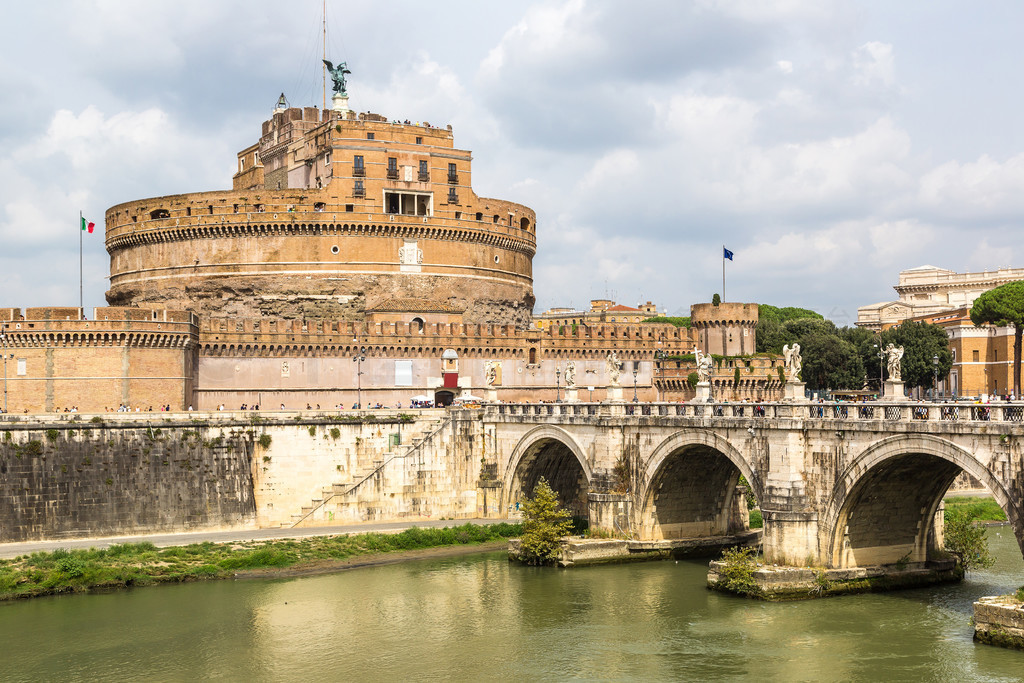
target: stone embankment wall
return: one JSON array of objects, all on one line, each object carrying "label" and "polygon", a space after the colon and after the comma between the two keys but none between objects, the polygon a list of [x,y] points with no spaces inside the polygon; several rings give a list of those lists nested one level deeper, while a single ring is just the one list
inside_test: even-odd
[{"label": "stone embankment wall", "polygon": [[400,421],[398,411],[375,411],[371,422],[346,423],[346,417],[327,414],[304,421],[301,427],[284,423],[260,425],[260,432],[270,437],[268,448],[259,448],[256,465],[255,490],[259,526],[315,526],[379,521],[474,517],[497,512],[497,501],[492,497],[489,511],[484,506],[485,497],[478,489],[480,454],[474,455],[474,446],[480,446],[479,420],[451,420],[443,410],[419,411],[415,421]]},{"label": "stone embankment wall", "polygon": [[343,414],[316,411],[264,414],[253,412],[183,413],[162,417],[158,414],[63,415],[49,422],[27,421],[15,415],[0,422],[0,542],[138,534],[225,528],[345,524],[363,522],[472,517],[498,513],[499,495],[491,495],[480,473],[480,420],[452,418],[444,410],[382,411]]},{"label": "stone embankment wall", "polygon": [[251,465],[253,437],[241,428],[187,423],[168,424],[153,419],[147,422],[106,422],[0,423],[0,542],[63,538],[105,536],[221,528],[251,525],[255,516]]}]

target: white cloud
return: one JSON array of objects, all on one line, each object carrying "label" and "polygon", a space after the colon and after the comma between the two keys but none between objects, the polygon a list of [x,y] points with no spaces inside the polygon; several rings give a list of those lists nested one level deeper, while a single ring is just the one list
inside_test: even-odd
[{"label": "white cloud", "polygon": [[895,63],[892,45],[875,41],[871,41],[861,46],[853,53],[852,62],[856,71],[854,82],[860,85],[871,85],[877,82],[886,87],[892,86],[895,82]]}]

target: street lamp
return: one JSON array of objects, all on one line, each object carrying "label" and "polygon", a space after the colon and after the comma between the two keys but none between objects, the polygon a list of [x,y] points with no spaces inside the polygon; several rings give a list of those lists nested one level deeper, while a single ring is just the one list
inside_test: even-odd
[{"label": "street lamp", "polygon": [[933,355],[932,361],[933,365],[933,383],[932,398],[935,402],[937,394],[937,385],[938,369],[939,359],[937,355]]},{"label": "street lamp", "polygon": [[879,400],[882,400],[883,390],[883,385],[884,381],[883,377],[884,365],[883,361],[884,355],[884,351],[879,344],[873,344],[873,347],[878,350],[878,356],[880,361],[879,374]]},{"label": "street lamp", "polygon": [[634,391],[633,402],[638,404],[637,387],[637,379],[639,368],[639,362],[634,360],[632,373],[634,381]]},{"label": "street lamp", "polygon": [[556,403],[560,402],[560,384],[561,368],[558,366],[556,366],[556,372],[555,370],[556,378]]},{"label": "street lamp", "polygon": [[366,360],[366,347],[360,347],[358,353],[352,360],[357,363],[357,407],[362,410],[361,393],[361,375],[363,374],[361,367],[362,362]]},{"label": "street lamp", "polygon": [[658,376],[660,376],[662,372],[662,361],[664,357],[664,353],[662,349],[657,349],[654,354],[655,360],[655,366],[656,376],[654,380],[656,391],[656,402],[660,402],[660,385],[657,380]]}]

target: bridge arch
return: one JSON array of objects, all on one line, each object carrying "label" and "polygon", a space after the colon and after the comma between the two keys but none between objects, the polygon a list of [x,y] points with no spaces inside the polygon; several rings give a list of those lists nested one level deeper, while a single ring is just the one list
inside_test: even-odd
[{"label": "bridge arch", "polygon": [[818,527],[827,566],[838,568],[896,563],[905,559],[914,562],[927,561],[929,549],[937,549],[939,541],[934,529],[934,518],[941,500],[957,475],[964,471],[983,483],[1006,513],[1023,551],[1020,511],[1003,485],[984,464],[970,452],[945,439],[926,434],[902,434],[885,438],[871,445],[855,458],[837,479]]},{"label": "bridge arch", "polygon": [[661,442],[649,456],[644,467],[639,499],[640,507],[637,517],[641,538],[649,539],[702,537],[724,535],[747,528],[747,520],[738,518],[738,512],[746,513],[745,501],[736,499],[736,486],[741,474],[746,478],[758,500],[763,500],[763,485],[746,457],[725,438],[712,431],[688,430],[675,432]]},{"label": "bridge arch", "polygon": [[559,496],[560,503],[577,516],[587,518],[587,497],[593,477],[592,469],[579,443],[567,430],[551,425],[541,425],[529,431],[519,440],[506,466],[504,500],[514,504],[531,494],[540,477],[544,477]]}]

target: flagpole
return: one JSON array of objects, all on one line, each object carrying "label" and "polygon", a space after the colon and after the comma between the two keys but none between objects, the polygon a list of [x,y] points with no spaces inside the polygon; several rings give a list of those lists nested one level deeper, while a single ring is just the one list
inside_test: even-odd
[{"label": "flagpole", "polygon": [[726,267],[725,260],[726,262],[725,253],[725,247],[723,244],[722,249],[723,278],[722,298],[722,302],[726,300]]},{"label": "flagpole", "polygon": [[80,309],[80,318],[84,310],[83,277],[83,242],[84,240],[82,227],[84,219],[84,215],[80,209],[79,233],[80,235]]}]

